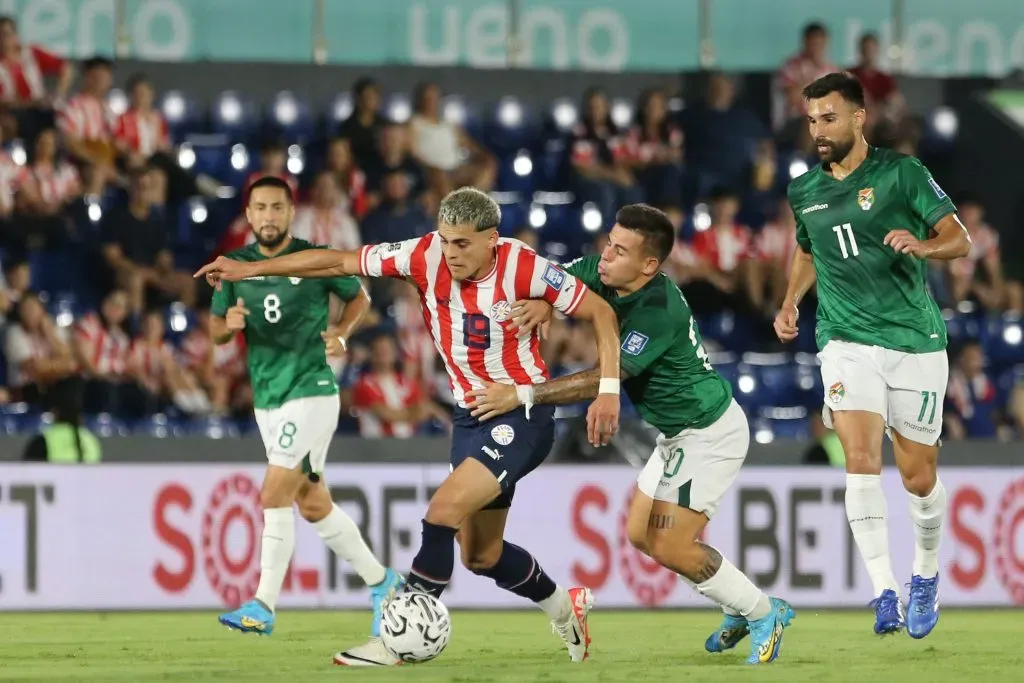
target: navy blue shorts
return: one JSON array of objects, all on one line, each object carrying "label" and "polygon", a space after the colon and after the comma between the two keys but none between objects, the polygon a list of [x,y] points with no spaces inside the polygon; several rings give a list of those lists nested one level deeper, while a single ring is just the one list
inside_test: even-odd
[{"label": "navy blue shorts", "polygon": [[521,408],[483,423],[471,416],[468,410],[456,408],[454,413],[450,463],[453,470],[468,458],[474,458],[486,466],[497,478],[501,487],[501,493],[483,509],[505,509],[510,508],[517,482],[535,469],[547,458],[553,446],[555,429],[555,406],[532,406],[529,421],[525,415],[525,410]]}]

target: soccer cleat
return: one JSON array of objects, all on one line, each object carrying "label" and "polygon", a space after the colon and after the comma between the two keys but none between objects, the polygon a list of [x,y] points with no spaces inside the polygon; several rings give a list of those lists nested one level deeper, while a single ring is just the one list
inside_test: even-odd
[{"label": "soccer cleat", "polygon": [[932,631],[938,620],[939,615],[938,592],[938,576],[928,579],[923,578],[918,575],[913,575],[909,586],[910,594],[906,617],[906,625],[909,635],[916,639],[924,638]]},{"label": "soccer cleat", "polygon": [[395,666],[403,664],[400,660],[388,653],[379,637],[374,637],[364,644],[335,654],[333,660],[336,665],[343,666]]},{"label": "soccer cleat", "polygon": [[261,602],[254,599],[244,604],[234,611],[223,614],[219,617],[219,622],[227,627],[244,633],[253,632],[263,635],[269,636],[273,631],[276,619],[274,612],[269,609]]},{"label": "soccer cleat", "polygon": [[594,604],[594,598],[590,589],[582,587],[575,587],[568,590],[568,594],[571,605],[571,611],[569,616],[564,622],[552,621],[552,630],[560,636],[565,643],[572,662],[581,662],[588,658],[591,640],[588,625],[588,614]]},{"label": "soccer cleat", "polygon": [[750,630],[747,620],[742,616],[725,614],[722,623],[707,639],[705,643],[705,650],[710,653],[719,653],[733,648],[749,634]]},{"label": "soccer cleat", "polygon": [[385,602],[399,592],[405,584],[405,580],[400,574],[389,568],[386,572],[385,578],[380,583],[370,587],[373,613],[371,632],[372,638],[379,638],[382,615],[382,609]]},{"label": "soccer cleat", "polygon": [[879,635],[885,635],[895,633],[905,628],[902,605],[895,591],[891,589],[885,589],[880,596],[874,599],[869,605],[875,609],[876,617],[874,628],[874,632]]},{"label": "soccer cleat", "polygon": [[751,653],[745,663],[751,664],[766,664],[775,660],[780,652],[784,629],[789,626],[791,622],[795,617],[795,612],[787,602],[779,598],[770,598],[771,612],[763,618],[747,622],[751,639]]}]

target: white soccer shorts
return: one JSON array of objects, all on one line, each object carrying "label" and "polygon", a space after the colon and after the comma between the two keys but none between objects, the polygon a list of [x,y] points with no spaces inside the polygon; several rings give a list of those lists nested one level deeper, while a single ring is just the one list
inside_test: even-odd
[{"label": "white soccer shorts", "polygon": [[827,427],[832,427],[832,411],[866,411],[881,415],[885,421],[887,434],[894,430],[909,440],[926,445],[934,445],[939,439],[943,422],[943,408],[948,379],[948,359],[945,351],[922,353],[907,353],[881,347],[833,340],[828,342],[819,355],[824,391],[823,419]]},{"label": "white soccer shorts", "polygon": [[728,408],[716,422],[704,429],[687,429],[672,437],[658,436],[656,448],[636,480],[640,492],[652,499],[674,503],[704,514],[710,519],[714,516],[723,497],[736,480],[748,452],[750,433],[747,419],[741,407],[734,399]]},{"label": "white soccer shorts", "polygon": [[323,472],[328,449],[338,424],[340,412],[340,397],[336,395],[305,397],[289,401],[277,408],[255,410],[255,417],[265,448],[269,464],[289,469],[299,466],[308,454],[311,473]]}]

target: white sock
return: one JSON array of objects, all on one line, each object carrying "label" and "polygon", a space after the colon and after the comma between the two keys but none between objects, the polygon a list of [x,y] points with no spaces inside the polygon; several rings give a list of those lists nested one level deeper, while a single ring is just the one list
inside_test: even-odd
[{"label": "white sock", "polygon": [[255,597],[274,611],[293,552],[295,543],[294,515],[292,507],[286,508],[272,508],[264,510],[264,528],[262,536],[261,557],[261,574]]},{"label": "white sock", "polygon": [[938,554],[947,500],[947,494],[941,480],[937,479],[932,491],[924,497],[919,497],[909,493],[911,518],[914,524],[915,542],[915,552],[913,564],[913,574],[926,578],[932,578],[938,574]]},{"label": "white sock", "polygon": [[369,587],[378,584],[386,579],[386,569],[377,559],[367,545],[354,521],[335,504],[332,510],[325,518],[313,524],[328,548],[351,565]]},{"label": "white sock", "polygon": [[884,590],[889,589],[899,592],[899,588],[893,573],[888,544],[887,507],[880,475],[846,474],[845,508],[852,533],[873,585],[874,595],[880,595]]},{"label": "white sock", "polygon": [[556,585],[555,592],[550,596],[542,600],[537,603],[546,614],[554,621],[561,623],[567,621],[572,612],[572,607],[568,593],[563,587]]},{"label": "white sock", "polygon": [[741,615],[752,621],[766,617],[771,611],[770,598],[759,589],[736,567],[727,559],[723,558],[722,563],[718,571],[708,580],[694,586],[697,591],[722,606],[726,613]]}]

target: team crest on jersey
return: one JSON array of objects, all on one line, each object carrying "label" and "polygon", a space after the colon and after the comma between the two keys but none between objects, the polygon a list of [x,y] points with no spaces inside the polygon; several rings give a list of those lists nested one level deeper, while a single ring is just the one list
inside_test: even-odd
[{"label": "team crest on jersey", "polygon": [[290,277],[288,278],[292,285],[297,285],[302,281],[302,277]]},{"label": "team crest on jersey", "polygon": [[625,353],[636,356],[640,354],[645,347],[649,340],[647,336],[635,331],[631,331],[626,337],[621,347]]},{"label": "team crest on jersey", "polygon": [[873,188],[865,188],[858,191],[857,202],[863,211],[869,211],[875,202],[875,197]]},{"label": "team crest on jersey", "polygon": [[566,275],[552,264],[548,264],[545,269],[542,278],[544,282],[557,291],[561,289],[565,282]]},{"label": "team crest on jersey", "polygon": [[845,388],[842,382],[836,382],[829,387],[828,394],[829,400],[834,403],[840,402],[845,397]]},{"label": "team crest on jersey", "polygon": [[933,178],[929,178],[928,182],[931,187],[939,199],[943,199],[947,198],[947,194],[944,191],[939,185]]},{"label": "team crest on jersey", "polygon": [[508,446],[513,442],[515,435],[514,428],[507,424],[500,424],[491,429],[491,438],[497,443],[502,446]]},{"label": "team crest on jersey", "polygon": [[496,322],[501,323],[505,322],[511,317],[512,309],[512,304],[504,299],[493,304],[490,310],[490,318]]}]

